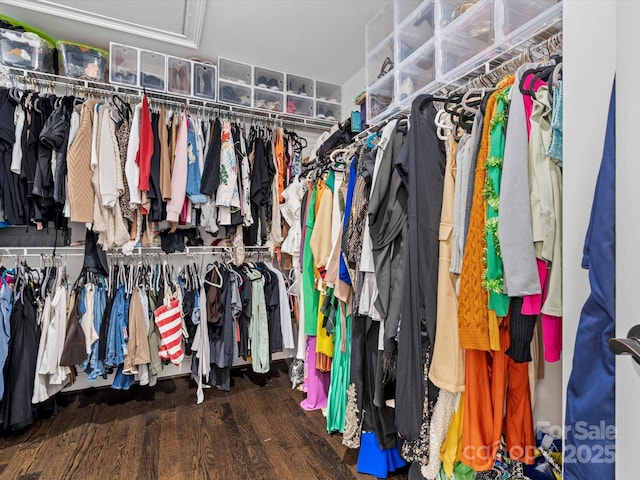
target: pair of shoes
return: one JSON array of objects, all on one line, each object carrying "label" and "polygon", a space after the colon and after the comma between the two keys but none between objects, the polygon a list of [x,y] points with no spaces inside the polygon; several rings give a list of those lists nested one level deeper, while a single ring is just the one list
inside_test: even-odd
[{"label": "pair of shoes", "polygon": [[325,112],[323,107],[318,107],[318,111],[316,117],[319,119],[324,119],[332,121],[336,121],[335,120],[334,112],[332,110],[328,110]]},{"label": "pair of shoes", "polygon": [[292,114],[296,112],[297,109],[295,103],[292,101],[288,101],[287,104],[287,113],[288,113]]},{"label": "pair of shoes", "polygon": [[272,78],[268,80],[265,76],[260,76],[257,80],[258,84],[257,86],[261,88],[268,88],[274,90],[281,90],[279,83],[275,78]]},{"label": "pair of shoes", "polygon": [[298,89],[297,93],[300,95],[307,96],[308,94],[306,90],[306,86],[304,84]]},{"label": "pair of shoes", "polygon": [[403,100],[407,98],[413,94],[414,90],[414,85],[412,79],[408,76],[402,83],[400,95],[400,99]]}]

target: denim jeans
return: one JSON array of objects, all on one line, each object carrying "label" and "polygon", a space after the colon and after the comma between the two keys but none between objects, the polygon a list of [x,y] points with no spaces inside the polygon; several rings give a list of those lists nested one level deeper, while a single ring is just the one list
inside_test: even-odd
[{"label": "denim jeans", "polygon": [[210,200],[208,197],[200,192],[201,178],[200,168],[197,155],[198,155],[197,142],[196,135],[192,120],[188,117],[188,147],[187,156],[188,160],[187,169],[187,176],[186,195],[193,204],[201,204],[206,203]]},{"label": "denim jeans", "polygon": [[[95,341],[92,345],[90,354],[85,362],[80,366],[85,370],[88,375],[87,381],[94,381],[100,376],[106,377],[107,376],[103,360],[98,360],[98,354],[99,342]],[[96,332],[100,332],[101,325],[103,320],[104,314],[106,307],[106,290],[105,286],[102,282],[96,287],[94,301],[94,327]]]},{"label": "denim jeans", "polygon": [[114,367],[123,364],[126,351],[128,321],[129,299],[125,296],[124,287],[119,287],[116,293],[111,313],[110,322],[108,331],[107,348],[105,365]]}]

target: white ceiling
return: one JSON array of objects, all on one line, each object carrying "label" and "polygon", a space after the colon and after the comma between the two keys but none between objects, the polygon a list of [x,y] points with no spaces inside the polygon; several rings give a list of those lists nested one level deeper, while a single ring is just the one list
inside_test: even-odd
[{"label": "white ceiling", "polygon": [[179,56],[213,61],[222,56],[253,64],[339,84],[343,84],[364,66],[365,24],[382,6],[386,0],[0,0],[0,12],[40,28],[54,38],[75,41],[108,49],[109,40]]}]

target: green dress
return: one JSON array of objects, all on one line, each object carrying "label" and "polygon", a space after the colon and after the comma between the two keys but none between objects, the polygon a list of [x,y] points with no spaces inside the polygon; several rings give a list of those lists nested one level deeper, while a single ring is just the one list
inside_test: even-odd
[{"label": "green dress", "polygon": [[312,235],[315,222],[315,217],[317,190],[317,186],[314,186],[307,204],[306,228],[304,240],[302,267],[302,279],[304,310],[304,317],[305,332],[307,336],[317,336],[317,330],[319,299],[319,292],[315,286],[314,264],[314,259],[310,244],[310,240]]},{"label": "green dress", "polygon": [[327,429],[329,433],[337,431],[343,434],[345,425],[347,400],[347,391],[350,381],[351,347],[351,315],[344,316],[341,308],[337,308],[334,332],[334,353],[331,371],[330,384],[327,409]]},{"label": "green dress", "polygon": [[500,195],[500,187],[504,154],[509,90],[512,87],[508,87],[496,95],[496,108],[490,123],[489,155],[485,165],[487,172],[483,195],[487,203],[487,208],[485,230],[486,249],[485,253],[486,269],[484,273],[483,286],[488,292],[489,303],[488,307],[499,317],[503,317],[508,314],[510,301],[509,297],[503,293],[504,286],[503,267],[498,236],[498,218]]}]

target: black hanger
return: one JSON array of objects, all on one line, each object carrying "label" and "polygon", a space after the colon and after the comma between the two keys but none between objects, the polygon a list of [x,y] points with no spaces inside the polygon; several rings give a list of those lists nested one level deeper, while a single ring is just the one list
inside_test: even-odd
[{"label": "black hanger", "polygon": [[426,95],[426,97],[421,103],[419,107],[420,111],[424,109],[428,103],[439,102],[445,102],[449,99],[446,97],[439,97],[431,95]]}]

